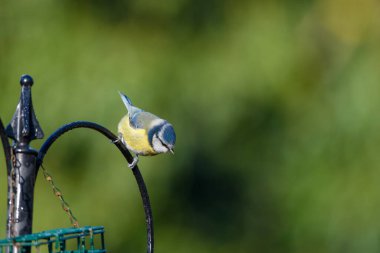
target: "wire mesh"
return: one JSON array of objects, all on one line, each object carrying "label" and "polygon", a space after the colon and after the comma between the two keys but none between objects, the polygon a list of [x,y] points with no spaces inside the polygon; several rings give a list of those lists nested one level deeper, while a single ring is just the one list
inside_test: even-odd
[{"label": "wire mesh", "polygon": [[32,248],[34,252],[38,253],[42,252],[55,253],[106,253],[104,241],[104,226],[86,226],[79,228],[67,228],[44,231],[39,233],[30,234],[22,236],[0,240],[0,253],[6,252],[6,248],[11,253],[15,251],[20,253],[27,252],[28,249]]}]

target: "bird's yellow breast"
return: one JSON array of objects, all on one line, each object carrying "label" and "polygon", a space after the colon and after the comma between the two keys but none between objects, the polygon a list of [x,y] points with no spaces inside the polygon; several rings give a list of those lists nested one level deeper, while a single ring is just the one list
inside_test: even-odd
[{"label": "bird's yellow breast", "polygon": [[137,154],[142,155],[155,155],[156,153],[153,149],[149,143],[147,131],[144,129],[136,129],[130,126],[129,120],[129,116],[127,115],[123,117],[119,123],[118,128],[118,132],[121,134],[128,149]]}]

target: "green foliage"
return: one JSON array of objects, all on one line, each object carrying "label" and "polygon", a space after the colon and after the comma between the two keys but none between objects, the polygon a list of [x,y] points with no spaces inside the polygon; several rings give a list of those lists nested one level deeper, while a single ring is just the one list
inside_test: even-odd
[{"label": "green foliage", "polygon": [[[330,0],[300,1],[192,1],[188,0],[148,1],[123,0],[101,1],[17,1],[2,0],[0,11],[0,114],[5,123],[11,119],[19,92],[18,78],[24,73],[32,75],[35,81],[33,96],[36,114],[46,135],[65,123],[77,120],[91,120],[116,131],[117,123],[126,111],[116,91],[122,90],[139,106],[171,121],[176,128],[178,142],[175,156],[165,155],[141,159],[140,166],[151,195],[155,225],[157,252],[376,252],[380,250],[377,211],[380,206],[379,165],[378,150],[380,146],[378,109],[380,105],[380,38],[378,13],[379,3],[373,0],[355,1]],[[78,130],[58,141],[46,158],[45,165],[65,195],[81,225],[104,225],[106,229],[106,244],[110,252],[144,252],[145,242],[144,216],[136,184],[122,157],[112,145],[92,132]],[[40,174],[36,184],[34,231],[38,231],[69,226],[69,221]],[[0,216],[5,217],[6,192],[5,177],[1,177]],[[33,145],[38,149],[43,141],[34,141]]]}]

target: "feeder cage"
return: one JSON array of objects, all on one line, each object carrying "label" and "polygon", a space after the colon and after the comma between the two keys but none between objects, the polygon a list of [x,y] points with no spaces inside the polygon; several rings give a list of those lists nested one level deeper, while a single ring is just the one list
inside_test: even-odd
[{"label": "feeder cage", "polygon": [[[35,248],[35,252],[64,253],[106,253],[104,242],[104,228],[99,226],[95,227],[86,226],[88,227],[76,228],[68,228],[45,231],[38,233],[0,240],[0,253],[5,252],[4,250],[8,248],[10,253],[14,252],[16,250],[21,253],[27,252],[31,247]],[[68,247],[69,244],[71,248]]]},{"label": "feeder cage", "polygon": [[[44,135],[35,115],[32,103],[31,90],[33,79],[28,75],[23,75],[20,80],[21,92],[20,100],[13,118],[5,129],[0,117],[0,135],[5,155],[8,180],[7,231],[7,238],[0,240],[0,253],[37,253],[41,252],[58,253],[102,253],[106,252],[103,226],[88,226],[80,227],[69,206],[64,199],[61,191],[55,185],[52,177],[43,166],[43,160],[49,149],[55,141],[65,133],[78,128],[90,129],[101,134],[108,139],[106,143],[112,142],[119,150],[127,161],[131,163],[133,159],[127,149],[110,130],[96,123],[84,121],[73,122],[62,126],[46,139],[40,150],[33,149],[28,145],[35,139],[42,139]],[[63,210],[68,214],[73,227],[69,228],[55,229],[32,234],[34,184],[40,169],[51,186],[56,196],[60,199]],[[153,224],[151,208],[148,193],[142,176],[137,166],[131,169],[139,188],[144,208],[147,234],[147,253],[153,253]],[[11,146],[9,142],[10,137],[13,141]]]}]

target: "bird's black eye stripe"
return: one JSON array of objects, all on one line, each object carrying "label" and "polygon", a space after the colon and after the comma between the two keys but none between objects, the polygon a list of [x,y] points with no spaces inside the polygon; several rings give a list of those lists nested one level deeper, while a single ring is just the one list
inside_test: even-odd
[{"label": "bird's black eye stripe", "polygon": [[158,139],[158,135],[157,137],[159,129],[166,123],[164,121],[163,123],[155,126],[148,131],[148,140],[151,145],[152,145],[153,138],[154,134]]},{"label": "bird's black eye stripe", "polygon": [[170,149],[166,144],[162,142],[160,138],[158,138],[158,139],[162,145],[168,149],[169,151]]}]

